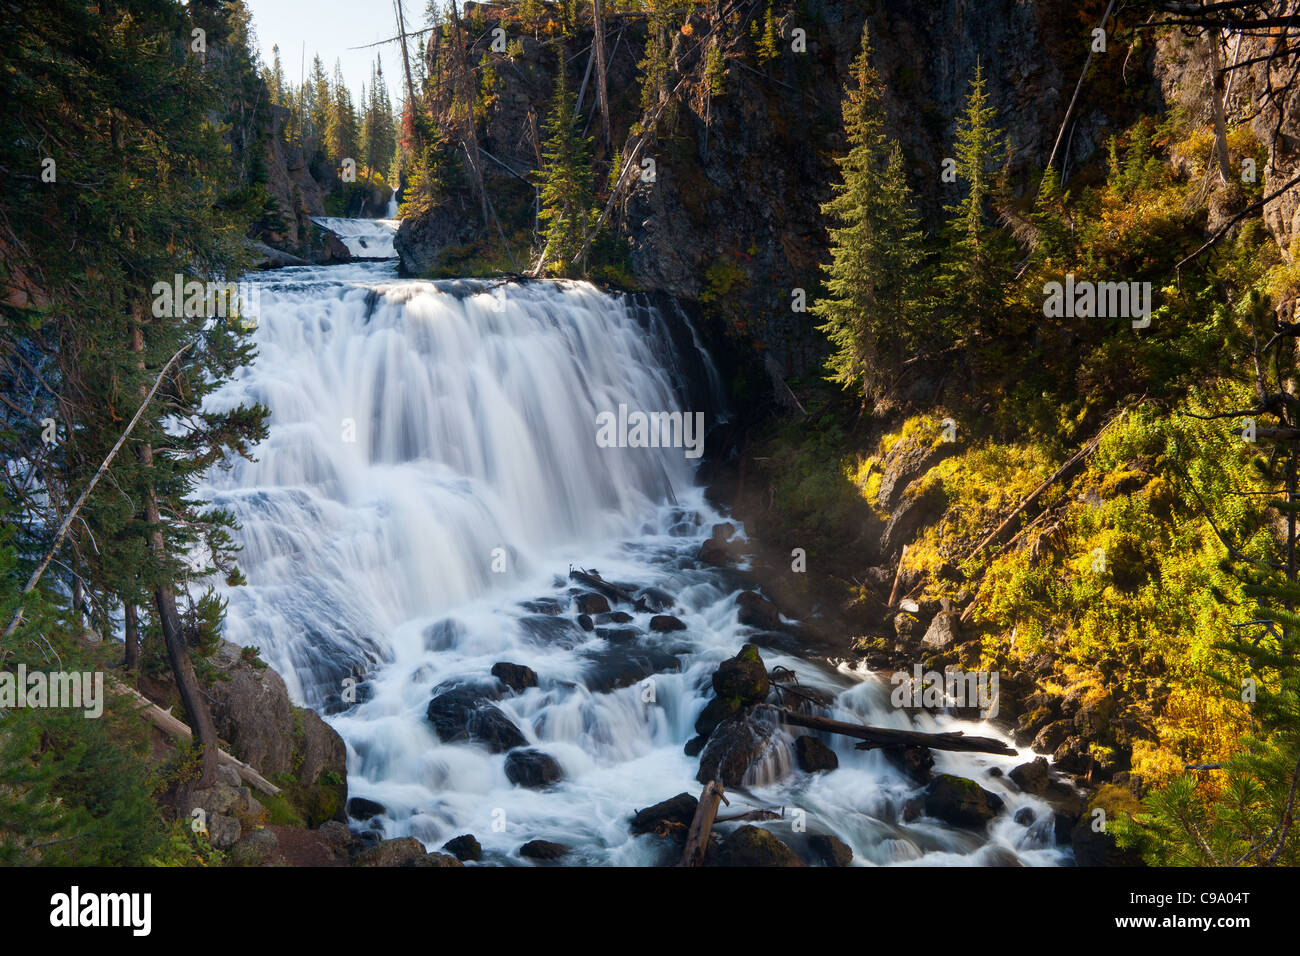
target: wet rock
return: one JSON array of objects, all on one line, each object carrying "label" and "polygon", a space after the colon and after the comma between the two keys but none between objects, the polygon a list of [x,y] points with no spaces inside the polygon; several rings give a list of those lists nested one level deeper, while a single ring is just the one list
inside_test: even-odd
[{"label": "wet rock", "polygon": [[942,611],[935,615],[930,625],[922,639],[922,646],[935,651],[947,650],[960,642],[960,614],[952,611]]},{"label": "wet rock", "polygon": [[1046,758],[1038,757],[1031,762],[1019,765],[1009,772],[1008,777],[1014,783],[1024,792],[1036,795],[1042,795],[1047,789],[1050,779],[1050,771]]},{"label": "wet rock", "polygon": [[410,865],[426,856],[426,851],[419,841],[412,837],[402,837],[393,839],[383,840],[374,846],[363,851],[354,859],[354,865],[360,867],[393,867]]},{"label": "wet rock", "polygon": [[561,614],[563,609],[558,601],[551,599],[537,599],[539,600],[522,602],[521,606],[536,614],[552,616],[557,616]]},{"label": "wet rock", "polygon": [[699,755],[707,742],[707,736],[698,735],[688,740],[683,749],[686,756],[691,757],[695,757]]},{"label": "wet rock", "polygon": [[594,692],[608,692],[636,684],[660,672],[680,670],[680,663],[674,655],[651,647],[642,647],[635,644],[611,645],[612,646],[590,656],[591,663],[584,677],[584,684]]},{"label": "wet rock", "polygon": [[737,596],[738,620],[741,624],[761,630],[773,631],[782,629],[780,613],[774,604],[753,591],[744,591]]},{"label": "wet rock", "polygon": [[735,657],[723,661],[712,676],[712,685],[717,696],[725,698],[736,698],[743,704],[753,704],[765,700],[769,693],[770,683],[768,672],[754,644],[745,644]]},{"label": "wet rock", "polygon": [[915,747],[887,747],[882,749],[886,759],[905,773],[909,779],[918,784],[927,784],[932,778],[932,769],[935,763],[934,757],[929,748],[917,746]]},{"label": "wet rock", "polygon": [[909,798],[904,804],[901,815],[903,822],[908,823],[916,821],[923,815],[924,809],[924,799],[919,796]]},{"label": "wet rock", "polygon": [[728,789],[742,785],[745,781],[747,773],[761,761],[773,745],[775,726],[767,716],[757,717],[751,712],[743,712],[717,725],[700,757],[700,766],[696,779],[703,784],[716,778]]},{"label": "wet rock", "polygon": [[1014,822],[1020,825],[1028,827],[1032,824],[1035,818],[1034,810],[1028,807],[1023,807],[1015,813],[1013,818]]},{"label": "wet rock", "polygon": [[466,633],[463,625],[455,619],[444,619],[429,626],[423,633],[423,637],[425,649],[431,651],[441,651],[448,650],[456,646]]},{"label": "wet rock", "polygon": [[426,714],[443,743],[464,742],[480,743],[495,754],[526,745],[527,740],[504,713],[498,708],[484,700],[473,689],[461,688],[439,694],[430,701]]},{"label": "wet rock", "polygon": [[698,805],[697,798],[688,793],[684,792],[637,812],[631,819],[630,830],[633,834],[653,833],[659,836],[671,835],[682,840],[696,812]]},{"label": "wet rock", "polygon": [[482,847],[472,834],[464,834],[451,839],[441,847],[460,861],[479,861],[482,857]]},{"label": "wet rock", "polygon": [[575,600],[575,605],[580,613],[591,615],[602,614],[611,611],[608,599],[603,595],[590,592],[578,594]]},{"label": "wet rock", "polygon": [[664,612],[672,609],[676,603],[673,595],[659,588],[653,587],[646,587],[635,594],[635,601],[638,606],[649,612]]},{"label": "wet rock", "polygon": [[676,631],[686,630],[687,626],[678,618],[674,616],[661,614],[653,617],[649,624],[650,630],[657,633],[664,633]]},{"label": "wet rock", "polygon": [[1072,725],[1069,721],[1059,720],[1051,723],[1042,728],[1035,737],[1032,743],[1032,750],[1041,753],[1053,753],[1066,739],[1071,733]]},{"label": "wet rock", "polygon": [[401,865],[419,867],[452,868],[463,867],[463,863],[453,855],[435,852],[430,852],[423,857]]},{"label": "wet rock", "polygon": [[728,541],[734,536],[736,529],[734,524],[730,522],[713,524],[711,531],[711,539],[724,542]]},{"label": "wet rock", "polygon": [[594,629],[594,622],[591,616],[586,614],[581,614],[576,619],[579,626],[583,631],[590,632]]},{"label": "wet rock", "polygon": [[790,847],[764,828],[749,825],[740,827],[722,840],[719,852],[719,865],[729,867],[758,867],[762,868],[785,867],[803,867],[803,863]]},{"label": "wet rock", "polygon": [[553,757],[539,750],[530,748],[513,750],[508,754],[505,763],[505,774],[512,783],[526,788],[537,789],[552,785],[563,779],[563,772],[559,764]]},{"label": "wet rock", "polygon": [[561,844],[542,840],[533,840],[523,845],[519,851],[519,855],[526,858],[546,861],[555,860],[569,853],[571,848]]},{"label": "wet rock", "polygon": [[705,706],[697,718],[694,727],[698,736],[707,739],[719,724],[738,713],[742,709],[742,705],[738,698],[726,698],[714,696]]},{"label": "wet rock", "polygon": [[838,766],[838,757],[828,746],[814,736],[805,735],[798,738],[795,742],[796,758],[801,769],[808,773],[835,770]]},{"label": "wet rock", "polygon": [[702,543],[697,559],[703,564],[720,567],[730,564],[730,556],[725,543],[711,538]]},{"label": "wet rock", "polygon": [[[564,617],[541,615],[529,615],[519,618],[518,624],[531,641],[541,645],[571,648],[583,642],[584,637],[580,629],[582,621],[580,617],[576,623]],[[592,629],[588,627],[582,630]]]},{"label": "wet rock", "polygon": [[808,839],[809,848],[820,862],[829,867],[846,867],[850,865],[853,855],[851,848],[836,836],[829,834],[813,834]]},{"label": "wet rock", "polygon": [[386,813],[386,807],[381,803],[362,797],[352,797],[347,802],[346,807],[348,816],[359,821],[364,821]]},{"label": "wet rock", "polygon": [[642,632],[634,627],[611,628],[607,627],[595,627],[595,636],[603,638],[613,643],[621,643],[634,642],[640,637]]},{"label": "wet rock", "polygon": [[633,619],[632,615],[622,611],[613,611],[606,614],[597,615],[594,623],[601,624],[611,624],[609,623],[624,624],[631,623]]},{"label": "wet rock", "polygon": [[528,688],[539,686],[536,673],[528,666],[507,662],[498,662],[491,668],[491,674],[516,692],[521,692]]},{"label": "wet rock", "polygon": [[924,793],[924,807],[927,815],[958,827],[982,827],[997,815],[1004,803],[1001,798],[985,790],[973,781],[949,774],[941,774],[936,777]]}]

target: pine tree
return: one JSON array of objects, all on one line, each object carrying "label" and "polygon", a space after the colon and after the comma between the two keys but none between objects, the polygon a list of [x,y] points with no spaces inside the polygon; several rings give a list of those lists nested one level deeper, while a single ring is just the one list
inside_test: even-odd
[{"label": "pine tree", "polygon": [[551,110],[544,125],[546,137],[543,149],[543,166],[539,174],[542,207],[539,216],[544,224],[543,236],[547,246],[547,261],[553,274],[568,274],[572,269],[571,262],[581,251],[585,235],[593,220],[592,205],[591,138],[582,136],[574,111],[573,98],[567,87],[563,59],[561,55]]},{"label": "pine tree", "polygon": [[358,152],[358,123],[351,95],[343,76],[340,63],[336,60],[333,79],[330,85],[328,118],[325,133],[326,151],[333,162],[339,163],[348,158],[356,160]]},{"label": "pine tree", "polygon": [[842,110],[850,151],[836,160],[843,181],[833,186],[833,198],[821,208],[830,219],[832,261],[827,267],[827,295],[812,306],[835,350],[828,363],[833,379],[846,387],[862,386],[865,398],[878,400],[908,353],[917,349],[923,340],[925,308],[921,268],[923,261],[922,238],[911,192],[906,183],[901,150],[886,136],[881,81],[871,64],[870,39],[864,29],[862,47],[852,66],[852,86],[846,92]]},{"label": "pine tree", "polygon": [[959,202],[947,206],[945,267],[939,278],[946,302],[946,332],[955,343],[969,343],[993,336],[999,312],[1002,264],[1008,259],[1005,239],[988,221],[988,208],[994,193],[996,170],[1002,166],[1007,152],[1003,135],[994,125],[996,110],[989,101],[982,67],[978,62],[963,112],[958,119],[954,152],[957,180],[965,189]]}]

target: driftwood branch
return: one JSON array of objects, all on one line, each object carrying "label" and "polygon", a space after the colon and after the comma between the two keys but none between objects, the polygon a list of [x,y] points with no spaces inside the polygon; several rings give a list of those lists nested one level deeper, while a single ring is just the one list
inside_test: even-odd
[{"label": "driftwood branch", "polygon": [[711,780],[704,788],[699,799],[696,812],[690,825],[680,867],[698,867],[702,865],[711,831],[720,802],[727,803],[722,785],[716,780]]},{"label": "driftwood branch", "polygon": [[[69,529],[91,492],[106,472],[115,457],[140,420],[172,366],[193,343],[188,343],[180,348],[163,367],[127,427],[107,455],[90,481],[64,519],[49,550],[40,564],[33,572],[23,589],[22,596],[33,590],[60,547]],[[0,639],[8,639],[21,622],[24,610],[21,602]]]},{"label": "driftwood branch", "polygon": [[[110,676],[110,686],[116,692],[134,699],[137,709],[144,717],[169,736],[190,740],[194,737],[189,726],[169,712],[163,709],[134,689]],[[254,769],[225,751],[218,749],[218,762],[235,768],[241,778],[268,795],[279,796],[281,789],[272,784]]]},{"label": "driftwood branch", "polygon": [[848,736],[864,741],[870,746],[863,748],[920,746],[938,750],[962,752],[976,752],[1012,756],[1017,753],[1014,749],[993,738],[970,736],[958,731],[937,734],[873,727],[839,721],[824,717],[801,714],[786,709],[774,708],[786,723],[811,729]]}]

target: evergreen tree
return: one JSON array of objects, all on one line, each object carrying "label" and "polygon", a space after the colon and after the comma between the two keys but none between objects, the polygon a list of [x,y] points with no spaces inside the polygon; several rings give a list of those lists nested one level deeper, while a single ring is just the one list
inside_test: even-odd
[{"label": "evergreen tree", "polygon": [[870,39],[864,29],[862,47],[852,66],[852,86],[847,91],[841,108],[850,151],[836,160],[843,181],[833,186],[833,198],[821,207],[832,223],[830,230],[832,261],[827,267],[827,295],[812,306],[835,349],[828,363],[833,379],[846,387],[862,386],[865,398],[878,400],[908,353],[917,349],[923,340],[925,308],[921,269],[923,258],[919,223],[905,176],[901,151],[886,135],[881,80],[871,64]]},{"label": "evergreen tree", "polygon": [[994,126],[996,110],[989,101],[982,67],[978,62],[964,110],[958,121],[954,153],[957,179],[964,187],[964,194],[958,202],[947,206],[945,266],[939,278],[946,302],[946,331],[955,344],[970,343],[992,336],[999,316],[1003,265],[1010,253],[1004,236],[989,223],[989,206],[994,194],[996,172],[1005,162],[1006,148],[1002,133]]},{"label": "evergreen tree", "polygon": [[539,216],[545,226],[543,230],[550,270],[555,274],[566,274],[572,270],[571,262],[581,251],[585,235],[593,220],[591,185],[591,138],[581,136],[578,118],[574,113],[573,98],[567,87],[563,58],[561,55],[551,110],[544,125],[546,137],[543,149],[543,166],[539,174],[542,207]]},{"label": "evergreen tree", "polygon": [[341,70],[341,66],[336,59],[333,78],[329,91],[329,109],[325,135],[326,151],[331,160],[337,164],[348,158],[358,161],[358,126],[355,108]]}]

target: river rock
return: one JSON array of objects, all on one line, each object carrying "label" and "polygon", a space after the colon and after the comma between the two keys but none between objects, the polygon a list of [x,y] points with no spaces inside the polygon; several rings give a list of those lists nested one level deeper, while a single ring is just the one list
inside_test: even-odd
[{"label": "river rock", "polygon": [[498,662],[491,668],[491,674],[501,680],[504,684],[517,692],[521,692],[528,688],[539,686],[536,673],[528,666],[507,662]]},{"label": "river rock", "polygon": [[960,614],[952,611],[940,611],[934,617],[928,629],[922,638],[922,646],[935,651],[945,651],[960,642]]},{"label": "river rock", "polygon": [[459,688],[436,695],[429,703],[426,714],[443,743],[473,742],[482,744],[493,753],[500,753],[527,744],[526,738],[500,709],[481,698],[475,690],[468,688]]},{"label": "river rock", "polygon": [[563,779],[563,772],[558,762],[548,754],[532,748],[512,750],[506,757],[505,770],[508,779],[514,784],[528,788],[539,789],[556,783]]},{"label": "river rock", "polygon": [[711,531],[711,539],[725,542],[730,540],[735,533],[736,529],[734,524],[730,522],[713,524]]},{"label": "river rock", "polygon": [[543,840],[535,840],[525,843],[519,850],[519,855],[526,858],[547,861],[557,859],[569,853],[571,849],[565,845]]},{"label": "river rock", "polygon": [[675,606],[676,602],[673,595],[659,588],[653,587],[647,587],[640,590],[635,596],[635,605],[644,612],[652,612],[659,613],[669,611]]},{"label": "river rock", "polygon": [[381,803],[362,797],[353,797],[348,800],[346,807],[348,816],[359,821],[364,821],[386,813],[386,807]]},{"label": "river rock", "polygon": [[250,867],[254,866],[273,865],[280,861],[279,844],[278,839],[272,831],[260,827],[241,837],[227,852],[227,861],[229,865]]},{"label": "river rock", "polygon": [[612,611],[608,613],[597,615],[594,620],[596,624],[611,624],[609,623],[624,624],[631,623],[633,619],[632,615],[623,611]]},{"label": "river rock", "polygon": [[798,738],[795,742],[795,751],[800,768],[807,772],[829,771],[838,768],[838,757],[827,745],[817,738],[810,735],[805,735]]},{"label": "river rock", "polygon": [[906,747],[885,747],[882,751],[888,761],[904,772],[910,780],[921,785],[929,783],[932,777],[932,769],[935,763],[934,757],[929,748],[920,746],[910,746]]},{"label": "river rock", "polygon": [[584,632],[591,632],[594,628],[594,622],[592,616],[585,614],[580,614],[576,619],[579,626]]},{"label": "river rock", "polygon": [[608,599],[603,595],[592,592],[584,592],[576,596],[575,605],[580,613],[590,615],[602,614],[611,611]]},{"label": "river rock", "polygon": [[766,717],[757,717],[751,712],[743,712],[717,725],[701,756],[697,780],[703,784],[717,778],[728,790],[743,784],[748,772],[771,750],[776,726]]},{"label": "river rock", "polygon": [[536,614],[541,614],[551,616],[557,616],[561,614],[563,609],[558,601],[547,598],[530,601],[521,602],[521,606]]},{"label": "river rock", "polygon": [[670,615],[659,614],[652,617],[649,626],[651,631],[659,633],[663,633],[686,630],[687,626],[677,617]]},{"label": "river rock", "polygon": [[453,855],[436,852],[429,852],[422,857],[402,865],[417,867],[453,868],[463,867],[463,863]]},{"label": "river rock", "polygon": [[1054,753],[1071,734],[1073,726],[1069,720],[1059,720],[1051,723],[1042,728],[1034,738],[1031,749],[1039,753]]},{"label": "river rock", "polygon": [[851,848],[837,837],[831,834],[814,834],[809,836],[808,841],[809,848],[818,860],[828,867],[846,867],[850,865],[853,855]]},{"label": "river rock", "polygon": [[1013,818],[1014,822],[1020,825],[1028,827],[1032,824],[1035,818],[1035,814],[1032,808],[1028,807],[1023,807],[1015,813]]},{"label": "river rock", "polygon": [[1024,792],[1036,795],[1042,795],[1047,789],[1050,779],[1050,771],[1046,759],[1040,756],[1031,762],[1024,763],[1011,770],[1008,775],[1009,779],[1014,783]]},{"label": "river rock", "polygon": [[735,715],[742,709],[742,705],[738,698],[732,697],[727,698],[715,696],[707,702],[697,719],[694,726],[697,735],[706,739],[711,735],[716,727],[725,720]]},{"label": "river rock", "polygon": [[940,774],[931,782],[924,795],[924,807],[926,815],[939,819],[953,826],[977,828],[985,825],[1003,808],[1002,798],[985,790],[973,781],[949,774]]},{"label": "river rock", "polygon": [[801,867],[805,865],[789,846],[765,829],[751,825],[743,825],[723,839],[720,847],[718,861],[720,866],[769,868],[780,867]]},{"label": "river rock", "polygon": [[589,655],[590,665],[583,678],[584,684],[594,692],[608,692],[636,684],[660,672],[680,670],[680,662],[673,654],[651,647],[630,643],[611,645],[600,652]]},{"label": "river rock", "polygon": [[426,856],[426,851],[419,841],[412,837],[403,837],[384,840],[362,852],[354,859],[354,865],[360,867],[392,867],[412,865]]},{"label": "river rock", "polygon": [[[1111,824],[1122,815],[1131,816],[1142,809],[1129,790],[1108,783],[1101,787],[1088,803],[1070,831],[1070,844],[1074,852],[1076,865],[1083,867],[1130,867],[1144,865],[1140,853],[1135,849],[1118,847]],[[1103,819],[1106,825],[1097,830],[1093,824]],[[1104,818],[1095,813],[1102,810]]]},{"label": "river rock", "polygon": [[460,861],[480,861],[482,856],[482,849],[478,840],[471,834],[464,834],[451,839],[441,847]]},{"label": "river rock", "polygon": [[780,612],[772,602],[753,591],[743,591],[737,597],[738,621],[743,625],[766,631],[780,630],[782,626]]},{"label": "river rock", "polygon": [[654,833],[659,836],[672,835],[677,838],[684,839],[685,833],[695,815],[698,805],[697,798],[688,793],[684,792],[635,813],[631,820],[630,831],[634,834]]},{"label": "river rock", "polygon": [[723,661],[712,676],[712,687],[719,697],[738,699],[743,704],[761,703],[768,696],[770,685],[768,673],[756,647],[752,644],[745,644],[735,657]]},{"label": "river rock", "polygon": [[730,564],[730,556],[725,543],[716,539],[711,538],[702,543],[698,555],[698,560],[703,564],[720,567]]}]

